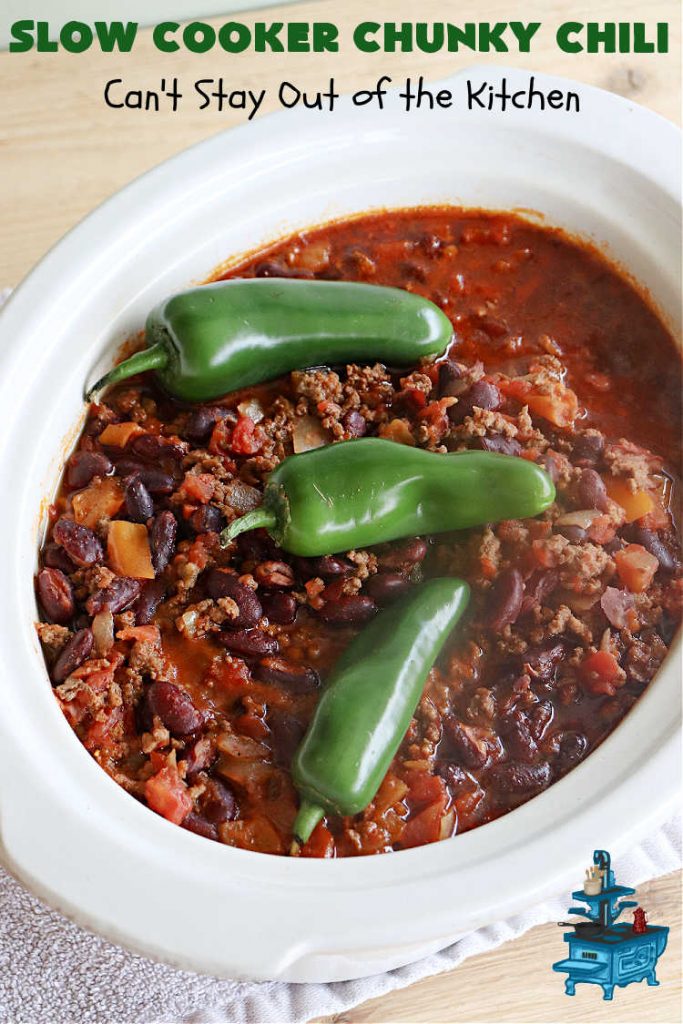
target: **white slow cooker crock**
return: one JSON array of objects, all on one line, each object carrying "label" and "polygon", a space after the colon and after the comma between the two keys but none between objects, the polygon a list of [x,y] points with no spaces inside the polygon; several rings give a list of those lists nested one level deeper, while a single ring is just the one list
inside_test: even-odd
[{"label": "white slow cooker crock", "polygon": [[536,74],[537,87],[571,88],[580,95],[581,112],[468,111],[462,106],[463,79],[524,88],[528,74],[481,68],[450,79],[457,105],[449,110],[403,113],[393,96],[384,111],[344,103],[333,113],[280,113],[203,143],[152,171],[99,208],[51,251],[16,292],[0,316],[0,403],[4,436],[0,456],[0,860],[27,887],[75,921],[143,954],[198,971],[238,978],[325,981],[349,979],[400,965],[447,944],[453,937],[572,886],[596,846],[618,853],[660,823],[679,793],[680,659],[675,651],[635,708],[597,751],[553,788],[496,822],[441,843],[392,855],[331,861],[278,858],[212,844],[163,820],[130,797],[103,772],[79,743],[54,702],[33,624],[37,614],[33,586],[41,505],[54,491],[62,460],[78,429],[84,381],[110,362],[118,342],[142,326],[147,310],[167,293],[207,277],[218,263],[291,230],[370,208],[443,203],[539,211],[548,221],[597,242],[644,285],[675,331],[680,307],[679,134],[672,125],[645,110],[599,90]]}]

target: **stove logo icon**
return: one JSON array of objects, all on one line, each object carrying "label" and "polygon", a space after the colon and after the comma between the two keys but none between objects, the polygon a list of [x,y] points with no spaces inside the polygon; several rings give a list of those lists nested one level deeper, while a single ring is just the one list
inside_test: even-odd
[{"label": "stove logo icon", "polygon": [[[576,906],[569,907],[568,913],[586,918],[581,921],[560,922],[560,926],[574,928],[562,936],[569,947],[569,956],[553,964],[553,971],[566,973],[565,990],[567,995],[574,997],[577,983],[595,984],[602,987],[604,1000],[612,1000],[615,986],[624,987],[632,983],[646,980],[648,985],[657,986],[656,964],[666,947],[669,928],[648,924],[645,911],[634,901],[623,898],[636,894],[634,889],[616,884],[609,852],[597,849],[593,855],[593,866],[587,870],[582,889],[572,893],[572,898],[587,904],[587,908]],[[627,908],[635,908],[633,923],[615,923]]]}]

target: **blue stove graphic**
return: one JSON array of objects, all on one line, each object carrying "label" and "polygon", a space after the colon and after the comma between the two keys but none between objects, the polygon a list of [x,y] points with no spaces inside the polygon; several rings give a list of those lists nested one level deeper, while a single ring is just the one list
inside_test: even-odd
[{"label": "blue stove graphic", "polygon": [[646,980],[648,985],[655,986],[659,984],[656,978],[656,965],[667,944],[669,928],[646,924],[645,914],[640,908],[636,910],[634,923],[615,923],[625,909],[639,906],[636,901],[623,899],[636,893],[634,889],[616,884],[609,852],[597,849],[593,855],[594,867],[588,870],[584,889],[572,892],[572,898],[587,904],[588,908],[570,906],[568,913],[583,916],[587,920],[559,924],[575,928],[562,936],[569,947],[569,956],[553,964],[553,970],[566,973],[565,990],[567,995],[574,996],[577,983],[595,984],[602,987],[604,1000],[612,1000],[615,986],[625,987],[629,984]]}]

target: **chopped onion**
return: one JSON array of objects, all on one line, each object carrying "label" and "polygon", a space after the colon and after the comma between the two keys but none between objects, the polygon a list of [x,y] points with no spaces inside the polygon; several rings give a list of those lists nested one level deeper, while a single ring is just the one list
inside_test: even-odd
[{"label": "chopped onion", "polygon": [[240,735],[226,731],[219,735],[216,742],[219,750],[223,753],[242,760],[261,760],[269,757],[269,750],[261,743],[247,736]]},{"label": "chopped onion", "polygon": [[328,433],[317,418],[313,416],[305,415],[295,420],[293,431],[293,447],[296,454],[321,447],[329,443]]},{"label": "chopped onion", "polygon": [[590,509],[588,510],[581,510],[568,513],[562,515],[556,520],[554,525],[561,526],[576,526],[582,529],[586,530],[592,525],[593,521],[603,513],[596,509]]},{"label": "chopped onion", "polygon": [[330,262],[330,245],[324,241],[320,241],[309,244],[296,253],[293,261],[296,267],[316,273],[325,270],[328,266]]},{"label": "chopped onion", "polygon": [[100,612],[94,616],[92,623],[92,631],[97,654],[101,657],[106,656],[113,646],[114,640],[114,620],[111,611],[106,610]]},{"label": "chopped onion", "polygon": [[452,836],[455,822],[455,811],[453,807],[441,818],[439,838],[441,840],[448,838]]},{"label": "chopped onion", "polygon": [[263,407],[258,399],[254,397],[241,402],[237,405],[237,409],[241,416],[246,416],[255,423],[260,422],[264,417],[265,413]]},{"label": "chopped onion", "polygon": [[601,607],[610,624],[618,629],[624,629],[629,625],[635,605],[634,597],[628,592],[612,587],[606,587],[600,601]]}]

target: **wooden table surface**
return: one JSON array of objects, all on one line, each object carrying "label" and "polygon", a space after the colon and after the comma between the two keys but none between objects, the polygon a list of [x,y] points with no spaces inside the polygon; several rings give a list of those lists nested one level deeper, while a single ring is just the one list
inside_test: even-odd
[{"label": "wooden table surface", "polygon": [[[108,78],[123,77],[129,88],[156,88],[161,77],[176,76],[189,88],[195,79],[223,76],[229,88],[273,88],[285,79],[305,89],[324,87],[332,74],[341,93],[370,86],[383,73],[399,81],[407,75],[436,79],[470,64],[488,62],[566,75],[622,93],[675,121],[679,118],[680,74],[680,5],[664,0],[578,1],[572,5],[554,0],[528,0],[513,13],[504,0],[466,1],[450,7],[436,0],[377,0],[370,9],[364,0],[317,1],[239,16],[239,20],[326,20],[341,26],[340,54],[228,55],[222,53],[161,55],[151,44],[148,32],[141,33],[132,54],[0,54],[0,220],[3,244],[0,250],[0,287],[17,284],[44,252],[68,229],[105,198],[139,174],[188,145],[244,120],[239,112],[198,111],[189,106],[174,113],[111,110],[103,103],[102,90]],[[670,944],[658,971],[662,984],[656,990],[638,984],[616,992],[614,1003],[603,1003],[596,988],[583,986],[572,1000],[563,995],[562,977],[551,973],[550,965],[564,950],[555,924],[539,927],[517,940],[467,962],[455,970],[337,1016],[337,1022],[592,1021],[680,1021],[680,874],[642,886],[638,895],[653,921],[671,925]],[[544,23],[530,55],[363,54],[350,47],[351,27],[361,20],[390,21],[415,20],[419,20],[504,21],[513,16]],[[669,55],[565,55],[554,44],[554,30],[563,20],[633,21],[645,18],[649,24],[668,20],[672,29]],[[275,108],[272,98],[263,111]]]}]

